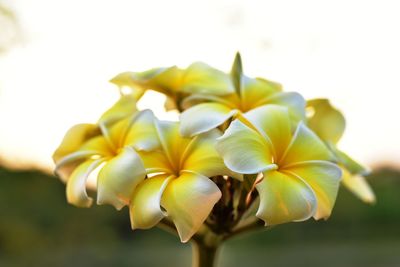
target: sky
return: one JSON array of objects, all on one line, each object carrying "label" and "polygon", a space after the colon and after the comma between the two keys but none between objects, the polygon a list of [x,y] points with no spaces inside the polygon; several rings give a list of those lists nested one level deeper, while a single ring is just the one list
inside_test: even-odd
[{"label": "sky", "polygon": [[[24,0],[0,1],[14,10],[19,23],[21,37],[18,43],[6,53],[0,54],[0,157],[13,166],[36,166],[48,170],[53,168],[51,154],[60,142],[67,129],[76,123],[95,122],[101,113],[118,99],[118,90],[107,81],[120,72],[145,70],[153,67],[177,65],[184,67],[195,61],[203,61],[222,70],[229,70],[236,51],[241,51],[245,73],[250,76],[259,76],[282,83],[286,91],[297,91],[307,98],[327,98],[346,115],[347,129],[339,147],[363,163],[373,166],[381,164],[397,164],[400,157],[400,125],[398,117],[400,113],[400,81],[399,77],[400,63],[400,18],[396,1],[337,0],[333,1],[282,1],[172,0],[168,1],[76,0]],[[160,118],[173,118],[161,110],[162,96],[150,94],[140,103],[141,107],[153,109]]]}]

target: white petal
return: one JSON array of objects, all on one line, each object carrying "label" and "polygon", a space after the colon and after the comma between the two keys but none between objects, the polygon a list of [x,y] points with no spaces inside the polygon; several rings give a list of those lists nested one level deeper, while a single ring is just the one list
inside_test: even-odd
[{"label": "white petal", "polygon": [[147,229],[152,227],[156,225],[165,215],[161,208],[161,197],[165,189],[169,182],[173,177],[168,175],[159,175],[146,179],[139,184],[136,188],[132,196],[130,207],[130,216],[132,229]]},{"label": "white petal", "polygon": [[268,100],[268,104],[275,104],[287,107],[289,111],[290,118],[297,123],[298,122],[302,120],[305,120],[305,112],[306,102],[304,98],[299,93],[293,92],[282,92],[274,95],[270,98]]},{"label": "white petal", "polygon": [[260,196],[260,205],[258,210],[256,216],[265,221],[266,225],[273,225],[285,223],[293,221],[303,221],[308,219],[314,215],[317,204],[316,198],[311,188],[303,181],[294,176],[275,171],[268,171],[264,173],[264,178],[256,186]]},{"label": "white petal", "polygon": [[173,221],[176,226],[182,242],[187,242],[197,231],[203,223],[211,211],[215,204],[221,198],[221,193],[218,187],[208,178],[204,176],[192,173],[184,173],[179,177],[170,182],[164,192],[162,199],[162,205],[167,211],[168,215]]},{"label": "white petal", "polygon": [[101,158],[97,160],[88,160],[78,166],[72,173],[67,183],[66,190],[67,199],[69,203],[81,207],[90,207],[93,200],[87,195],[86,188],[86,183],[87,179],[91,172],[95,170],[103,161]]},{"label": "white petal", "polygon": [[289,172],[294,175],[304,180],[312,189],[315,193],[317,200],[317,208],[316,213],[314,216],[315,219],[320,219],[322,218],[327,219],[330,215],[334,205],[338,191],[342,174],[341,169],[336,165],[332,163],[324,161],[309,161],[301,164],[294,165],[290,168],[283,170]]},{"label": "white petal", "polygon": [[99,172],[97,186],[98,193],[97,194],[97,204],[113,204],[117,209],[121,209],[124,205],[128,204],[135,188],[145,177],[146,173],[142,161],[138,155],[133,149],[128,147],[123,149],[122,152],[108,162]]},{"label": "white petal", "polygon": [[233,171],[244,174],[251,174],[263,171],[269,168],[272,163],[271,151],[267,142],[259,133],[243,124],[240,120],[235,120],[231,124],[222,137],[218,138],[216,148],[223,158],[227,167]]},{"label": "white petal", "polygon": [[184,111],[180,116],[180,131],[183,136],[191,136],[206,132],[219,126],[233,116],[237,111],[219,103],[203,103],[192,107]]}]

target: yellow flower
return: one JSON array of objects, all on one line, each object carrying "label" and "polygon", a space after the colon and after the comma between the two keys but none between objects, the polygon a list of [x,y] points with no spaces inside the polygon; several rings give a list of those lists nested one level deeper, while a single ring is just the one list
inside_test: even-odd
[{"label": "yellow flower", "polygon": [[[122,90],[120,100],[102,115],[96,124],[78,124],[69,130],[53,156],[56,166],[56,173],[67,183],[66,190],[68,202],[81,207],[89,207],[93,201],[86,191],[89,177],[96,178],[97,204],[113,204],[118,210],[128,204],[132,229],[148,229],[160,223],[171,226],[175,225],[182,242],[186,242],[198,231],[196,238],[204,238],[205,243],[238,232],[251,224],[247,224],[248,215],[253,213],[246,207],[258,205],[256,224],[261,218],[267,226],[312,218],[327,219],[332,211],[343,174],[343,184],[366,201],[372,202],[376,199],[362,175],[368,171],[336,147],[345,127],[345,120],[341,113],[330,105],[326,99],[309,100],[306,111],[306,102],[300,94],[292,92],[283,92],[280,84],[260,78],[250,78],[243,74],[241,57],[237,54],[230,73],[225,73],[200,62],[194,63],[184,70],[176,67],[151,69],[142,73],[124,72],[110,81],[121,88],[129,87],[130,91]],[[180,122],[158,121],[150,110],[138,111],[135,103],[148,89],[157,91],[167,96],[167,109],[177,108],[181,113]],[[200,229],[208,216],[207,226]],[[242,183],[244,173],[246,180]]]},{"label": "yellow flower", "polygon": [[301,121],[293,130],[288,108],[276,105],[266,105],[253,110],[244,115],[245,122],[238,120],[233,121],[222,137],[217,141],[217,149],[222,156],[227,166],[232,170],[239,173],[250,174],[262,173],[262,178],[257,181],[256,188],[260,197],[260,203],[256,216],[265,221],[266,225],[272,225],[295,221],[302,221],[314,216],[315,219],[326,218],[330,216],[337,195],[341,174],[341,169],[331,162],[333,156],[322,141],[308,128]]},{"label": "yellow flower", "polygon": [[346,154],[337,148],[337,143],[343,135],[345,128],[345,119],[341,112],[334,108],[327,99],[314,99],[307,102],[307,108],[309,112],[308,121],[309,126],[327,145],[334,154],[337,162],[341,167],[343,171],[343,185],[347,188],[363,201],[370,203],[375,203],[375,197],[374,193],[363,175],[367,175],[369,171],[351,158]]},{"label": "yellow flower", "polygon": [[154,126],[154,117],[152,112],[147,110],[138,113],[130,95],[122,97],[113,107],[103,114],[97,125],[89,124],[82,124],[72,127],[67,133],[59,147],[54,154],[53,158],[56,164],[56,172],[67,184],[66,190],[68,202],[77,206],[88,207],[93,203],[86,191],[86,182],[90,174],[96,169],[101,167],[97,177],[97,204],[109,203],[119,209],[128,204],[134,188],[145,178],[145,170],[142,162],[136,151],[155,149],[159,145]]},{"label": "yellow flower", "polygon": [[213,176],[233,174],[226,167],[214,147],[217,137],[221,136],[217,130],[191,138],[186,138],[179,136],[179,123],[159,121],[156,125],[158,137],[161,144],[161,149],[150,152],[140,152],[148,177],[135,190],[132,196],[130,205],[131,223],[133,229],[140,228],[145,229],[153,227],[163,218],[167,216],[174,222],[182,242],[187,242],[199,228],[210,213],[214,205],[221,198],[221,192],[214,182],[208,178]]},{"label": "yellow flower", "polygon": [[231,72],[231,79],[234,85],[235,90],[231,93],[222,95],[202,94],[193,94],[184,101],[184,107],[186,108],[194,103],[195,105],[189,108],[182,113],[180,117],[181,123],[181,134],[185,136],[191,136],[208,131],[221,125],[225,122],[232,118],[238,117],[242,114],[261,106],[271,104],[283,105],[289,108],[289,113],[292,119],[297,122],[304,118],[305,101],[300,94],[293,92],[282,92],[281,85],[274,82],[259,78],[250,78],[244,75],[242,71],[241,55],[237,54]]},{"label": "yellow flower", "polygon": [[[121,96],[119,100],[110,108],[104,112],[96,124],[92,124],[86,123],[82,124],[78,124],[70,128],[64,138],[61,145],[56,150],[53,154],[53,159],[56,163],[69,154],[76,151],[86,141],[93,137],[101,134],[101,128],[110,127],[116,122],[137,112],[136,103],[136,98],[131,94]],[[58,168],[58,174],[63,180],[70,175],[70,168]]]},{"label": "yellow flower", "polygon": [[233,92],[233,85],[228,75],[201,62],[192,63],[187,69],[181,69],[175,66],[167,68],[156,68],[143,72],[127,72],[119,74],[110,81],[120,87],[129,87],[138,98],[143,95],[144,91],[149,89],[157,91],[167,96],[166,106],[168,110],[178,108],[183,98],[191,94],[199,93],[219,95]]}]

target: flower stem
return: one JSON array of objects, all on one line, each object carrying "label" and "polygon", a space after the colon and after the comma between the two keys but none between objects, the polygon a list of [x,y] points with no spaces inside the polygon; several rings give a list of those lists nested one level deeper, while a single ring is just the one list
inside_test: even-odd
[{"label": "flower stem", "polygon": [[161,220],[157,226],[161,229],[167,232],[176,236],[178,236],[176,229],[173,223],[167,219],[163,219],[162,222]]},{"label": "flower stem", "polygon": [[203,243],[195,241],[192,241],[192,267],[217,267],[218,251],[219,246],[218,245],[214,246],[208,246]]}]

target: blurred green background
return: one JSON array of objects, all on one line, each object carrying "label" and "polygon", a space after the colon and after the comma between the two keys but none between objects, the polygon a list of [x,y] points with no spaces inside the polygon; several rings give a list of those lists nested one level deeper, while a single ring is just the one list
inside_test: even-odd
[{"label": "blurred green background", "polygon": [[[76,208],[67,204],[64,193],[65,187],[58,179],[36,171],[12,171],[0,167],[0,266],[42,266],[76,266],[110,266],[171,267],[190,266],[191,258],[190,244],[181,244],[177,237],[156,229],[145,231],[131,231],[127,208],[119,212],[108,206],[95,206],[89,209]],[[378,203],[373,206],[365,205],[342,187],[332,216],[329,220],[316,222],[312,220],[302,223],[294,223],[278,226],[269,231],[259,232],[241,236],[226,243],[222,250],[221,267],[256,266],[269,266],[273,267],[290,266],[329,266],[395,267],[400,266],[400,172],[384,168],[374,172],[369,179],[377,195]]]}]

